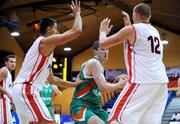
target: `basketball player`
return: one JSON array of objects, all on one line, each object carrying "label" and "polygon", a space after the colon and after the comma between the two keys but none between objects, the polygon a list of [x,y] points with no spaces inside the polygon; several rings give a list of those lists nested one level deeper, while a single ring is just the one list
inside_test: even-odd
[{"label": "basketball player", "polygon": [[49,111],[49,114],[50,112],[52,119],[53,117],[53,119],[55,123],[54,115],[55,109],[53,105],[53,97],[57,95],[60,95],[61,93],[57,87],[56,85],[50,84],[48,80],[43,84],[42,90],[41,88],[40,93],[40,95],[42,99]]},{"label": "basketball player", "polygon": [[75,88],[75,90],[70,108],[70,113],[73,120],[79,124],[102,124],[106,123],[107,124],[108,114],[104,109],[103,111],[100,101],[101,94],[102,92],[113,91],[120,88],[123,88],[126,82],[126,80],[121,81],[113,84],[106,81],[104,75],[104,69],[102,65],[103,62],[108,60],[108,54],[109,50],[105,48],[99,48],[99,42],[97,41],[95,42],[94,43],[92,47],[93,47],[94,57],[88,60],[82,65],[82,69],[80,75],[80,79],[86,81],[82,84],[81,84]]},{"label": "basketball player", "polygon": [[177,81],[178,85],[178,89],[176,93],[177,97],[180,97],[180,76]]},{"label": "basketball player", "polygon": [[133,20],[134,24],[131,25],[128,14],[124,12],[122,13],[125,17],[124,18],[124,22],[126,26],[118,32],[111,36],[107,37],[107,35],[110,31],[112,27],[110,24],[110,19],[106,18],[101,23],[99,40],[101,48],[106,48],[120,43],[124,43],[125,58],[126,66],[128,73],[129,78],[128,83],[124,88],[115,103],[110,114],[108,121],[110,124],[114,123],[118,123],[129,124],[160,124],[164,109],[166,104],[167,98],[167,87],[168,79],[166,74],[165,67],[162,61],[163,51],[163,47],[158,30],[153,27],[149,22],[151,15],[151,8],[146,4],[142,3],[135,6],[133,10]]},{"label": "basketball player", "polygon": [[[15,85],[13,88],[13,98],[16,108],[17,113],[21,124],[38,123],[52,124],[54,123],[52,118],[47,108],[43,102],[40,96],[39,92],[42,87],[43,83],[47,80],[49,73],[49,68],[50,70],[52,64],[53,52],[56,46],[64,44],[76,38],[81,34],[82,28],[82,19],[80,15],[81,10],[80,9],[80,2],[75,1],[77,2],[72,2],[71,8],[75,17],[74,23],[72,28],[66,32],[62,34],[59,34],[57,27],[57,23],[55,20],[48,18],[44,18],[40,23],[40,32],[41,36],[40,36],[36,39],[31,47],[28,51],[25,57],[23,64],[17,77],[15,81]],[[83,83],[79,80],[75,81],[77,82],[64,81],[60,78],[56,77],[50,72],[49,82],[56,84],[58,86],[72,87],[76,86],[80,83]]]},{"label": "basketball player", "polygon": [[1,90],[0,97],[0,122],[3,124],[10,124],[14,123],[12,121],[11,108],[11,104],[13,104],[13,100],[12,98],[10,89],[12,85],[12,77],[10,72],[14,70],[16,66],[16,56],[14,55],[10,55],[6,56],[4,60],[5,60],[5,67],[2,67],[0,70],[0,92]]}]

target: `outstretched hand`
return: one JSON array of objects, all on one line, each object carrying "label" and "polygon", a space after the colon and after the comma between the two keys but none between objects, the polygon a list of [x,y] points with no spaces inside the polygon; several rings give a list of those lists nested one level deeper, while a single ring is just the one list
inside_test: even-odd
[{"label": "outstretched hand", "polygon": [[72,1],[71,8],[73,12],[74,15],[80,14],[81,12],[80,5],[80,1],[75,0],[75,4],[74,1]]},{"label": "outstretched hand", "polygon": [[114,25],[110,25],[110,23],[111,19],[107,18],[105,18],[105,20],[104,18],[102,22],[101,20],[100,28],[99,32],[105,32],[107,36],[109,34],[113,26]]}]

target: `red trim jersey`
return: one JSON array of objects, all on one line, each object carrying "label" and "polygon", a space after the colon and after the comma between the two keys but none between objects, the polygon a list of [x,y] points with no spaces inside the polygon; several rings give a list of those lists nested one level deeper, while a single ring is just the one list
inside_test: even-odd
[{"label": "red trim jersey", "polygon": [[150,84],[159,83],[168,83],[168,79],[166,73],[165,67],[162,61],[163,51],[163,45],[161,41],[160,36],[157,30],[151,24],[139,23],[138,24],[134,24],[132,25],[134,29],[136,38],[135,44],[131,45],[127,42],[124,43],[124,50],[126,67],[128,72],[129,78],[129,83],[134,83],[145,84],[152,83]]},{"label": "red trim jersey", "polygon": [[52,63],[53,53],[51,53],[48,57],[42,56],[39,52],[39,44],[44,37],[42,36],[41,36],[37,38],[32,46],[28,51],[25,57],[23,64],[19,73],[15,81],[17,83],[27,83],[27,82],[31,84],[35,89],[39,90],[41,89],[43,84],[47,79],[49,72],[49,68],[51,68]]}]

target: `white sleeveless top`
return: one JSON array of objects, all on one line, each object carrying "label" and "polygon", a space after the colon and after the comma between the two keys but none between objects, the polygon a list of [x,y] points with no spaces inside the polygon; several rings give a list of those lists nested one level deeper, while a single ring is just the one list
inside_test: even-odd
[{"label": "white sleeveless top", "polygon": [[135,31],[136,36],[136,40],[134,44],[132,45],[131,45],[127,42],[124,43],[124,50],[126,67],[128,72],[129,78],[129,82],[132,83],[148,84],[148,83],[152,84],[157,83],[168,83],[168,79],[166,73],[165,67],[162,61],[163,51],[163,47],[158,31],[150,24],[142,23],[138,23],[140,24],[134,24],[132,25]]},{"label": "white sleeveless top", "polygon": [[30,83],[33,87],[39,91],[42,87],[42,86],[47,79],[47,78],[49,74],[49,69],[51,68],[52,64],[53,53],[51,53],[48,57],[42,56],[39,52],[39,44],[43,38],[46,38],[42,36],[41,36],[37,38],[31,47],[28,51],[25,57],[23,64],[17,77],[15,81],[17,83]]},{"label": "white sleeveless top", "polygon": [[[3,88],[4,89],[8,91],[9,93],[10,91],[10,87],[12,84],[12,78],[11,74],[7,68],[8,73],[7,76],[7,77],[8,78],[4,79],[1,85]],[[7,95],[3,94],[0,95],[3,95],[4,99],[5,97],[7,101],[8,100],[9,102],[9,97],[8,99]]]}]

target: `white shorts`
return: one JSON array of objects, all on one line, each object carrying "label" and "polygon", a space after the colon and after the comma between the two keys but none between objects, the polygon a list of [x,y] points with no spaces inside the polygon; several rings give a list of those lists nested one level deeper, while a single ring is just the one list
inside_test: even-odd
[{"label": "white shorts", "polygon": [[46,122],[53,123],[53,120],[47,108],[41,98],[39,94],[39,92],[35,92],[34,88],[30,85],[26,84],[16,84],[13,88],[12,90],[13,100],[15,104],[17,114],[20,120],[20,123],[23,124],[29,124],[31,122],[37,122],[37,123],[41,121]]},{"label": "white shorts", "polygon": [[167,100],[168,91],[167,88],[167,84],[127,84],[122,91],[116,101],[109,116],[108,123],[112,122],[114,120],[118,120],[118,121],[123,123],[124,124],[161,124],[161,121],[162,117],[165,107]]},{"label": "white shorts", "polygon": [[0,124],[12,124],[12,117],[10,109],[10,103],[7,99],[3,98],[0,98]]}]

